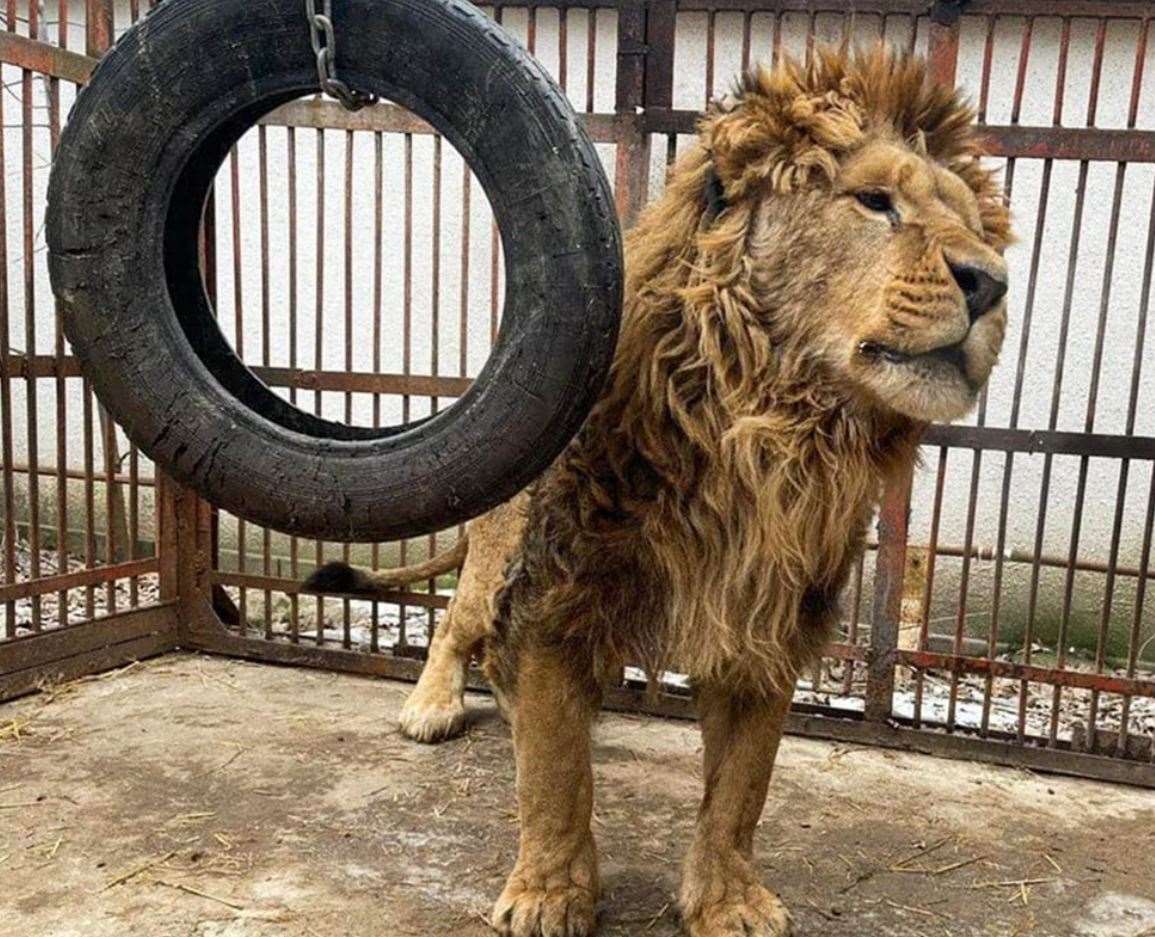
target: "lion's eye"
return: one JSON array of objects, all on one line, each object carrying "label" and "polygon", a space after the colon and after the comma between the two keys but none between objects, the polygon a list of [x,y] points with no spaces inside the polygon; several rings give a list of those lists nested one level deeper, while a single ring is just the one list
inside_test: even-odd
[{"label": "lion's eye", "polygon": [[888,214],[894,212],[894,204],[888,192],[877,190],[865,190],[856,193],[856,197],[860,204],[871,211]]}]

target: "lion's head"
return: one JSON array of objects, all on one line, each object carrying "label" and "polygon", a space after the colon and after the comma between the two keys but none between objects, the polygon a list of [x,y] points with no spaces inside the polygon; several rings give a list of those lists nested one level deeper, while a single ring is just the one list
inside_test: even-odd
[{"label": "lion's head", "polygon": [[[998,357],[1005,332],[1007,271],[1002,254],[1010,239],[1007,208],[995,178],[979,165],[980,142],[973,130],[973,112],[952,90],[933,83],[922,60],[880,47],[863,53],[820,48],[806,66],[790,59],[750,74],[702,120],[700,146],[673,171],[665,212],[647,238],[670,242],[678,220],[694,228],[684,266],[692,270],[676,288],[684,310],[701,310],[703,334],[721,306],[730,348],[718,347],[715,354],[745,359],[740,367],[723,366],[742,385],[747,406],[757,395],[750,363],[764,360],[770,368],[837,389],[845,399],[918,420],[951,420],[969,411]],[[728,315],[726,297],[742,312]],[[633,272],[644,278],[648,263]]]}]

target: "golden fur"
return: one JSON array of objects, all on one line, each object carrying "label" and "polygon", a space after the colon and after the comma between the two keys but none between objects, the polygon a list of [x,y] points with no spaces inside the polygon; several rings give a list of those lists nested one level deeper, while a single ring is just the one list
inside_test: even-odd
[{"label": "golden fur", "polygon": [[514,723],[523,841],[518,863],[494,913],[495,928],[514,937],[585,934],[592,929],[597,876],[589,819],[588,723],[603,681],[625,663],[687,672],[698,688],[706,743],[707,796],[686,870],[681,909],[693,937],[785,934],[789,918],[775,897],[756,881],[751,842],[795,676],[829,637],[838,598],[887,478],[910,465],[923,421],[955,418],[968,410],[996,360],[1005,327],[1003,250],[1010,238],[1007,212],[997,183],[980,165],[971,112],[951,91],[931,84],[922,61],[880,49],[864,53],[820,49],[806,66],[791,60],[747,76],[730,100],[703,118],[699,144],[674,167],[664,195],[644,212],[626,242],[627,274],[623,330],[608,387],[578,436],[544,476],[514,503],[524,523],[491,525],[484,538],[472,533],[467,572],[484,540],[490,570],[509,556],[509,570],[484,582],[487,600],[499,591],[495,616],[449,614],[417,691],[406,731],[422,739],[443,736],[461,720],[422,722],[426,700],[461,699],[459,679],[472,649],[484,637],[487,671]]}]

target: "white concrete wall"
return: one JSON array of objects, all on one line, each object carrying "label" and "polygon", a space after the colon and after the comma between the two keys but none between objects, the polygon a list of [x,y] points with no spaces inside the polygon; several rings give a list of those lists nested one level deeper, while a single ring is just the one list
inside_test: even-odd
[{"label": "white concrete wall", "polygon": [[[1155,165],[1092,164],[1087,172],[1082,225],[1070,296],[1067,290],[1079,165],[1060,161],[1052,169],[1025,372],[1018,426],[1045,429],[1050,423],[1062,309],[1070,306],[1070,326],[1056,415],[1058,429],[1121,433],[1127,428],[1132,365],[1155,184]],[[464,373],[475,375],[485,359],[491,320],[492,226],[483,195],[474,181],[469,209],[471,237],[462,241],[462,162],[447,144],[442,151],[438,289],[434,290],[433,140],[415,136],[412,145],[413,234],[411,368],[418,373],[450,374]],[[239,146],[239,260],[232,247],[232,180],[227,165],[218,188],[219,308],[227,332],[237,339],[235,290],[239,284],[245,357],[260,362],[260,245],[257,205],[257,135],[254,130]],[[1042,539],[1045,553],[1068,553],[1081,472],[1086,471],[1077,554],[1083,559],[1106,561],[1110,548],[1120,464],[1109,460],[1054,459]],[[1039,211],[1043,168],[1039,160],[1020,160],[1013,170],[1013,205],[1020,241],[1011,250],[1011,323],[1002,365],[992,381],[985,418],[992,425],[1008,425],[1025,320],[1028,276]],[[372,368],[375,139],[360,133],[352,141],[353,368]],[[342,131],[325,132],[323,345],[321,367],[344,368],[344,204],[347,138]],[[392,134],[381,141],[383,178],[382,320],[381,368],[402,370],[404,138]],[[720,13],[715,20],[714,79],[707,83],[706,14],[679,15],[674,106],[699,108],[710,90],[723,90],[741,64],[742,16]],[[298,232],[297,331],[300,365],[315,365],[318,132],[295,132]],[[11,336],[13,347],[25,348],[21,183],[20,73],[5,67],[3,102]],[[269,128],[272,364],[289,363],[287,130]],[[42,84],[34,85],[33,189],[36,351],[50,353],[54,329],[40,227],[49,153]],[[1095,124],[1117,128],[1127,125],[1138,24],[1116,23],[1109,29]],[[1020,120],[1025,125],[1050,125],[1059,48],[1059,20],[1042,18],[1035,22]],[[1043,457],[1017,456],[1010,488],[1007,548],[1032,550],[1036,535]],[[997,28],[987,116],[991,123],[1009,123],[1024,22],[1008,17]],[[1077,20],[1072,27],[1062,125],[1081,126],[1086,123],[1095,24]],[[940,542],[961,545],[965,536],[973,460],[969,452],[954,451],[948,463]],[[995,544],[1006,457],[987,452],[978,471],[974,543],[985,548]],[[1119,562],[1137,564],[1151,478],[1149,463],[1131,464],[1120,537]],[[613,110],[616,18],[610,10],[597,15],[594,110]],[[576,108],[586,108],[588,13],[572,10],[567,17],[567,85]],[[978,95],[986,20],[965,18],[958,80],[973,95]],[[916,486],[913,539],[926,542],[938,453],[930,451]],[[557,13],[540,11],[535,30],[535,53],[557,75],[560,63]],[[1155,366],[1145,366],[1134,413],[1134,432],[1155,435]],[[1136,126],[1155,131],[1155,42],[1148,48]],[[969,608],[980,625],[990,608],[993,563],[974,567]],[[1101,598],[1102,576],[1078,576],[1075,606],[1081,622],[1094,622]],[[1015,567],[1007,573],[1006,618],[1022,619],[1030,568]],[[44,384],[38,420],[43,461],[51,463],[55,432],[51,384]],[[940,564],[936,614],[953,615],[958,563],[945,558]],[[83,452],[78,385],[68,398],[68,460],[79,466]],[[1043,572],[1042,616],[1053,623],[1063,591],[1062,573]],[[768,60],[772,47],[773,17],[753,17],[752,57]],[[1105,280],[1113,191],[1118,178],[1123,186],[1113,273]],[[790,15],[782,23],[783,45],[802,49],[807,17]],[[1115,601],[1117,628],[1126,628],[1134,580],[1120,582]],[[27,413],[19,384],[13,400],[18,452],[25,451]],[[655,140],[650,189],[660,191],[666,141]],[[893,18],[885,27],[888,40],[910,43],[910,22]],[[816,23],[820,38],[839,39],[842,18],[819,16]],[[524,41],[528,26],[524,11],[506,11],[505,24]],[[344,396],[326,393],[321,407],[331,417],[344,418]],[[877,17],[858,17],[855,35],[871,39],[881,31]],[[1102,378],[1093,408],[1087,403],[1095,354],[1102,361]],[[372,414],[368,397],[354,400],[354,421],[369,422]],[[383,420],[400,419],[400,403],[386,402]],[[1102,310],[1106,310],[1103,347],[1095,342]],[[439,311],[438,342],[432,340],[432,312]],[[602,147],[604,162],[612,177],[612,151]],[[1155,329],[1150,328],[1144,358],[1150,359]],[[913,41],[925,48],[925,21]],[[313,394],[301,394],[300,405],[314,407]],[[414,400],[411,416],[421,415],[426,405]],[[463,292],[463,257],[470,268]]]}]

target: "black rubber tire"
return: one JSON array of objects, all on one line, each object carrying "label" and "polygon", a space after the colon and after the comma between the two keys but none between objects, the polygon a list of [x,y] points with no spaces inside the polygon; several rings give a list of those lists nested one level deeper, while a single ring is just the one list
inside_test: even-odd
[{"label": "black rubber tire", "polygon": [[600,162],[561,91],[513,39],[464,0],[342,0],[334,5],[340,77],[351,85],[403,104],[429,121],[457,147],[482,183],[502,234],[507,283],[502,328],[488,362],[472,387],[453,407],[423,423],[383,430],[347,427],[306,414],[276,396],[240,362],[215,323],[196,263],[196,232],[208,188],[229,148],[264,112],[317,89],[315,66],[301,0],[167,0],[120,39],[81,93],[63,133],[49,187],[47,227],[50,270],[66,333],[100,400],[156,464],[224,509],[263,525],[305,536],[353,541],[393,540],[451,526],[508,499],[542,471],[576,432],[601,390],[615,347],[621,307],[621,245],[612,199]]}]

